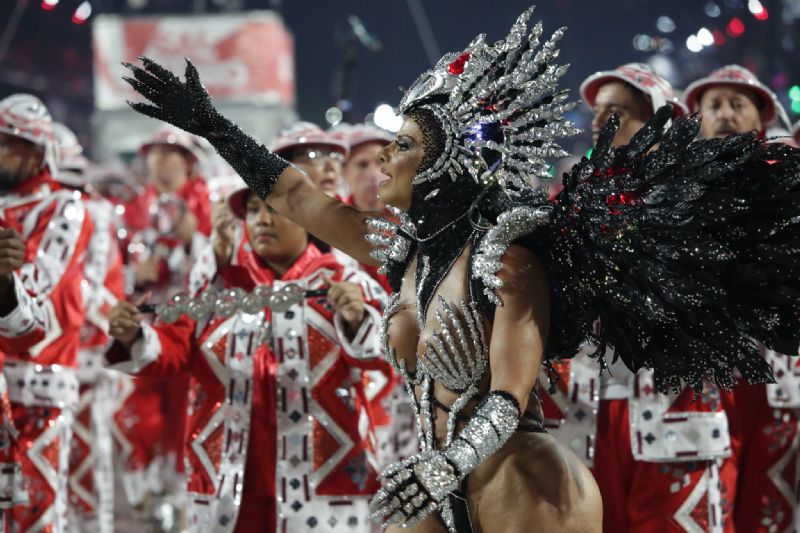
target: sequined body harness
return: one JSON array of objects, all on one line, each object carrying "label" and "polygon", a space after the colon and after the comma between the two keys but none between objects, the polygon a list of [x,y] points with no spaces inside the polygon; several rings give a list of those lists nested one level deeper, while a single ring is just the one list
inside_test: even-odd
[{"label": "sequined body harness", "polygon": [[[496,226],[488,230],[457,219],[425,239],[414,237],[415,231],[406,217],[401,227],[405,229],[393,237],[394,250],[402,250],[394,255],[396,276],[403,280],[416,256],[416,312],[420,335],[424,332],[427,312],[438,287],[450,271],[467,246],[472,247],[469,259],[468,301],[453,306],[440,295],[436,296],[437,306],[434,316],[438,326],[425,342],[424,352],[417,355],[415,371],[408,370],[405,359],[398,360],[395,348],[389,345],[388,325],[401,306],[402,281],[398,290],[391,296],[384,313],[381,328],[381,339],[387,359],[404,381],[418,422],[417,427],[421,453],[447,448],[453,443],[458,423],[467,420],[461,413],[470,402],[481,400],[480,387],[489,362],[489,347],[481,309],[500,302],[492,287],[499,287],[498,272],[501,258],[513,240],[546,221],[550,213],[545,209],[524,208],[524,213],[514,209],[500,216]],[[465,499],[458,494],[453,494],[441,504],[440,516],[450,531],[471,531]],[[418,246],[415,253],[409,253],[410,244],[402,234],[409,235],[419,245],[446,232],[433,259]],[[435,432],[436,408],[448,413],[445,437],[440,449]],[[435,382],[458,395],[450,407],[439,402],[434,395]],[[545,429],[540,424],[527,431],[541,432]]]}]

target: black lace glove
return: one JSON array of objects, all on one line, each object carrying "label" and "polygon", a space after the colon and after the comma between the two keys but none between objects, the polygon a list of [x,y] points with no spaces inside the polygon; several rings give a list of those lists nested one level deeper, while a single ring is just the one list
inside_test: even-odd
[{"label": "black lace glove", "polygon": [[197,70],[187,58],[184,82],[167,69],[152,60],[142,57],[143,69],[129,63],[123,64],[132,71],[133,77],[122,78],[151,103],[127,103],[137,112],[171,124],[188,132],[206,138],[255,193],[264,198],[270,193],[280,175],[290,164],[283,159],[272,153],[264,146],[246,134],[237,126],[214,108],[209,95],[201,83]]}]

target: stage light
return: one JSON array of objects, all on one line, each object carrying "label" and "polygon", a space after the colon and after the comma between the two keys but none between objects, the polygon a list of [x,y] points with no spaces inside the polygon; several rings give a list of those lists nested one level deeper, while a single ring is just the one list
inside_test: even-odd
[{"label": "stage light", "polygon": [[663,33],[670,33],[676,29],[676,25],[674,21],[671,17],[665,15],[658,17],[657,21],[656,26],[659,31]]},{"label": "stage light", "polygon": [[704,27],[697,32],[697,39],[700,44],[705,47],[710,46],[714,44],[714,38],[710,30]]},{"label": "stage light", "polygon": [[44,10],[51,10],[55,8],[58,4],[60,0],[42,0],[41,8]]},{"label": "stage light", "polygon": [[643,51],[649,51],[652,47],[652,40],[650,36],[645,34],[637,34],[633,40],[633,46],[636,50]]},{"label": "stage light", "polygon": [[748,0],[748,8],[755,18],[762,21],[768,19],[769,15],[767,9],[763,6],[759,0]]},{"label": "stage light", "polygon": [[83,24],[91,16],[92,10],[92,5],[87,1],[83,1],[78,7],[75,11],[72,16],[72,22],[76,24]]},{"label": "stage light", "polygon": [[703,49],[703,45],[699,41],[697,35],[691,34],[686,40],[686,46],[688,50],[694,53],[698,53]]},{"label": "stage light", "polygon": [[403,122],[403,118],[401,116],[395,115],[393,108],[387,104],[381,104],[376,107],[373,118],[375,125],[388,131],[393,132],[397,132],[400,128]]},{"label": "stage light", "polygon": [[720,16],[721,12],[719,5],[712,1],[710,1],[705,4],[704,9],[706,15],[712,18],[716,18],[716,17]]},{"label": "stage light", "polygon": [[342,121],[343,117],[343,112],[339,107],[333,106],[328,109],[325,114],[325,118],[329,125],[334,126],[338,124]]},{"label": "stage light", "polygon": [[742,35],[745,31],[745,25],[738,17],[734,17],[729,23],[726,30],[729,36],[736,38]]}]

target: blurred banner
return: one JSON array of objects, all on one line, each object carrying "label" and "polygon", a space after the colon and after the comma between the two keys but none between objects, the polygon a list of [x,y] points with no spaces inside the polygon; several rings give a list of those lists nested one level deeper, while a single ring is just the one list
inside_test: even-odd
[{"label": "blurred banner", "polygon": [[292,37],[279,16],[272,12],[262,11],[230,15],[141,17],[98,16],[93,24],[94,72],[95,106],[97,110],[115,110],[127,108],[126,99],[138,100],[128,85],[120,79],[126,72],[121,65],[122,61],[136,62],[137,57],[146,56],[154,59],[174,71],[183,72],[185,65],[184,58],[190,58],[197,67],[205,86],[218,102],[281,105],[293,106],[295,99],[295,88]]}]

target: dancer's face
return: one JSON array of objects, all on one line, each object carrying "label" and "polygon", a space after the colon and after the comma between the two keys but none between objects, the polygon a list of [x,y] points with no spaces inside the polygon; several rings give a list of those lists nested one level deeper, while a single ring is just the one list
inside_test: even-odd
[{"label": "dancer's face", "polygon": [[641,129],[653,114],[652,108],[643,94],[627,84],[620,81],[614,81],[603,84],[599,89],[595,98],[594,115],[592,123],[593,143],[596,143],[601,129],[605,125],[611,114],[617,114],[620,125],[612,143],[612,147],[624,146],[629,143],[635,133]]},{"label": "dancer's face", "polygon": [[0,191],[9,191],[16,185],[34,175],[41,167],[44,155],[43,150],[31,142],[17,136],[0,133]]},{"label": "dancer's face", "polygon": [[755,130],[759,131],[763,128],[756,97],[751,91],[731,86],[722,86],[711,87],[703,93],[700,100],[701,130],[704,138],[723,138],[733,134],[744,133]]},{"label": "dancer's face", "polygon": [[276,213],[269,205],[255,194],[250,193],[245,206],[245,221],[249,242],[255,254],[264,261],[278,265],[290,265],[305,249],[307,245],[307,233],[301,226]]},{"label": "dancer's face", "polygon": [[379,197],[384,204],[406,211],[410,209],[412,198],[412,180],[417,173],[424,156],[422,131],[419,125],[414,119],[406,117],[394,141],[379,152],[380,172],[385,175],[379,186]]}]

